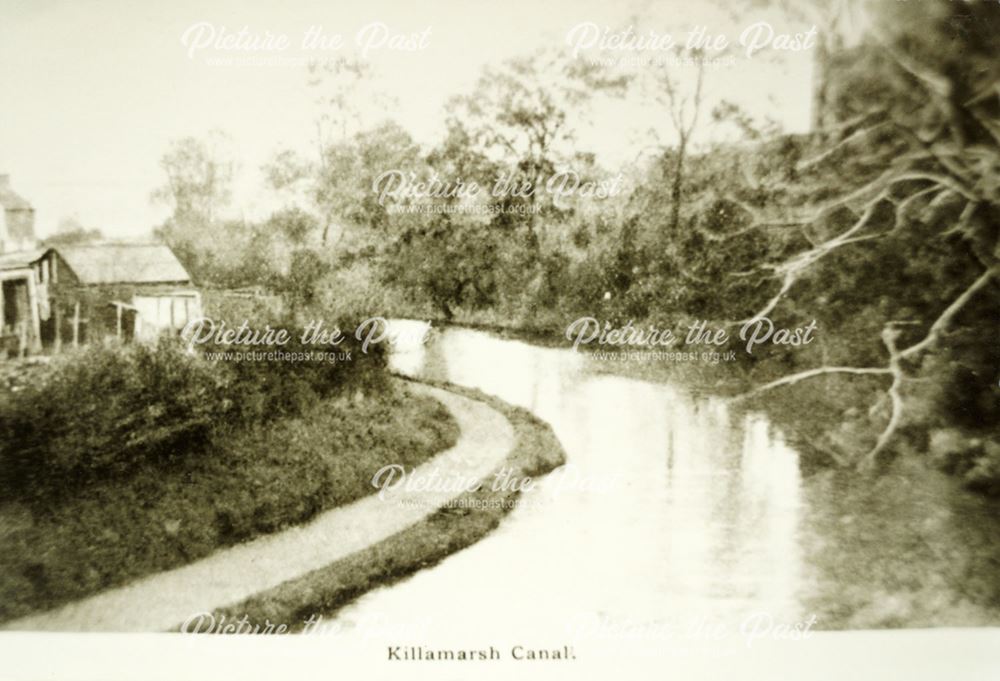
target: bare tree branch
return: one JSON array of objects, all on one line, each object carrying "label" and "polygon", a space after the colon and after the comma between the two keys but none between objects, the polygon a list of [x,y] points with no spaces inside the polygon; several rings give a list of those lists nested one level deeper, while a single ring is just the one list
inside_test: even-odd
[{"label": "bare tree branch", "polygon": [[888,125],[886,121],[883,121],[866,128],[859,129],[825,151],[809,159],[799,161],[796,165],[796,170],[802,172],[822,163],[827,159],[834,155],[843,148],[865,138],[873,132]]},{"label": "bare tree branch", "polygon": [[909,358],[927,349],[940,339],[941,334],[948,328],[956,314],[965,306],[978,291],[982,289],[1000,272],[1000,268],[994,267],[986,271],[949,305],[931,326],[926,336],[919,342],[905,349],[898,354],[902,358]]},{"label": "bare tree branch", "polygon": [[837,236],[821,244],[799,254],[776,267],[776,273],[782,273],[783,277],[780,289],[765,305],[762,309],[750,317],[735,323],[742,324],[766,316],[772,311],[807,269],[833,251],[848,242],[852,236],[866,225],[873,215],[879,204],[887,198],[887,189],[868,202],[862,215],[851,227]]},{"label": "bare tree branch", "polygon": [[900,331],[890,323],[883,329],[882,338],[890,356],[888,372],[892,374],[893,380],[887,392],[890,399],[891,409],[887,424],[878,438],[874,446],[860,462],[861,467],[870,467],[876,462],[878,455],[884,451],[894,436],[902,420],[904,405],[901,393],[901,388],[905,377],[900,362],[901,356],[896,347],[895,343]]},{"label": "bare tree branch", "polygon": [[824,375],[835,374],[880,375],[891,375],[891,370],[886,368],[872,367],[828,367],[824,366],[789,375],[760,386],[751,391],[732,397],[732,401],[741,401],[778,387],[789,385],[811,378]]}]

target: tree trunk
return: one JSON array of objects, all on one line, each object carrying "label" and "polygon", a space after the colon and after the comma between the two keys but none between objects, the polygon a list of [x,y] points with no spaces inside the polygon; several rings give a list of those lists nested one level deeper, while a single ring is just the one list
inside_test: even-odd
[{"label": "tree trunk", "polygon": [[811,131],[820,132],[830,124],[830,81],[830,74],[831,50],[827,39],[821,36],[817,37],[816,47],[814,52],[812,82],[811,123]]},{"label": "tree trunk", "polygon": [[680,216],[680,208],[682,195],[683,175],[683,167],[685,159],[687,139],[682,136],[678,148],[677,157],[674,170],[671,197],[672,204],[670,226],[672,232],[676,232],[679,228]]},{"label": "tree trunk", "polygon": [[528,244],[532,251],[537,254],[540,248],[540,244],[536,229],[536,214],[535,209],[537,202],[538,185],[541,180],[542,174],[537,168],[533,174],[531,192],[529,196],[529,213],[527,225],[528,227]]},{"label": "tree trunk", "polygon": [[331,223],[331,219],[327,216],[324,220],[321,241],[323,245],[327,245],[329,231]]}]

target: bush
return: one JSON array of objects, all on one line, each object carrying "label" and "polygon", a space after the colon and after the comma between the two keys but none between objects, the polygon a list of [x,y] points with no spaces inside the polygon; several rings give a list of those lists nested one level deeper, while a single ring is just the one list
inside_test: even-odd
[{"label": "bush", "polygon": [[967,432],[956,428],[941,428],[931,432],[929,436],[929,451],[931,463],[944,472],[958,477],[967,488],[995,497],[1000,495],[1000,444],[994,441],[976,437],[970,437]]},{"label": "bush", "polygon": [[371,345],[362,353],[361,344],[352,334],[336,347],[306,345],[301,342],[302,330],[291,325],[271,324],[288,330],[292,340],[287,345],[252,348],[263,352],[280,350],[290,356],[321,351],[334,352],[346,359],[257,360],[207,359],[208,352],[236,352],[250,348],[216,345],[197,345],[202,354],[190,352],[179,339],[163,338],[156,346],[103,346],[89,348],[52,365],[41,377],[14,397],[0,398],[0,498],[45,500],[86,486],[96,481],[128,476],[148,465],[164,468],[204,451],[221,435],[227,436],[252,424],[301,413],[307,406],[338,391],[371,391],[385,386],[387,351],[385,343]]},{"label": "bush", "polygon": [[225,417],[228,404],[224,397],[227,380],[223,371],[184,353],[181,344],[166,339],[153,347],[139,345],[127,348],[93,347],[67,361],[55,363],[39,380],[0,404],[0,489],[5,497],[48,496],[99,479],[127,474],[145,462],[165,464],[178,455],[203,447],[210,437],[214,424]]},{"label": "bush", "polygon": [[[290,337],[289,343],[279,346],[231,346],[214,343],[195,345],[207,357],[216,357],[215,364],[224,366],[229,378],[227,391],[238,414],[236,421],[266,420],[278,416],[298,414],[309,403],[342,390],[360,390],[367,392],[383,387],[387,374],[388,347],[386,343],[375,343],[362,350],[362,343],[353,335],[358,322],[343,319],[324,322],[324,329],[340,328],[345,338],[338,345],[308,344],[302,342],[304,329],[293,322],[279,319],[267,323],[273,329],[286,329]],[[265,360],[225,358],[224,353],[251,352],[281,352],[286,359]],[[258,329],[265,328],[265,322],[254,326]],[[324,359],[318,353],[328,353]]]},{"label": "bush", "polygon": [[390,463],[411,469],[452,444],[458,438],[458,427],[444,406],[429,397],[393,385],[386,391],[360,399],[347,395],[316,404],[298,416],[267,424],[250,425],[195,456],[188,456],[167,470],[146,464],[125,480],[98,480],[77,494],[60,496],[36,510],[18,503],[0,504],[0,621],[47,609],[145,575],[187,564],[223,547],[309,520],[321,511],[348,503],[375,491],[370,481],[375,471]]}]

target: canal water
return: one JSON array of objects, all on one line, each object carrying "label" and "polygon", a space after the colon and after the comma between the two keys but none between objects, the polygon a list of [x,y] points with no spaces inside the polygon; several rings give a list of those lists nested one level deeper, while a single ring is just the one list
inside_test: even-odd
[{"label": "canal water", "polygon": [[422,344],[421,322],[393,322],[399,337],[391,362],[398,372],[475,388],[529,410],[550,424],[566,451],[568,462],[522,498],[521,503],[487,538],[402,582],[369,593],[335,615],[340,626],[386,635],[385,627],[397,627],[399,640],[510,641],[512,632],[531,640],[627,639],[640,647],[709,643],[712,636],[786,636],[821,629],[997,625],[1000,621],[1000,534],[996,506],[958,489],[951,480],[912,462],[898,465],[877,480],[837,470],[804,474],[799,455],[762,414],[737,410],[720,398],[697,396],[677,385],[614,374],[613,368],[571,348],[544,347],[463,328],[435,329]]}]

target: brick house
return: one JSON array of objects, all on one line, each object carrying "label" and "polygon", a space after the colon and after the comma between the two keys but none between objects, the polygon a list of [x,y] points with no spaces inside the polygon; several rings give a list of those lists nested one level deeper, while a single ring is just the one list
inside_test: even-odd
[{"label": "brick house", "polygon": [[14,191],[10,185],[10,176],[6,174],[0,174],[0,230],[0,254],[29,250],[35,248],[36,243],[34,227],[35,219],[34,209],[30,203]]}]

